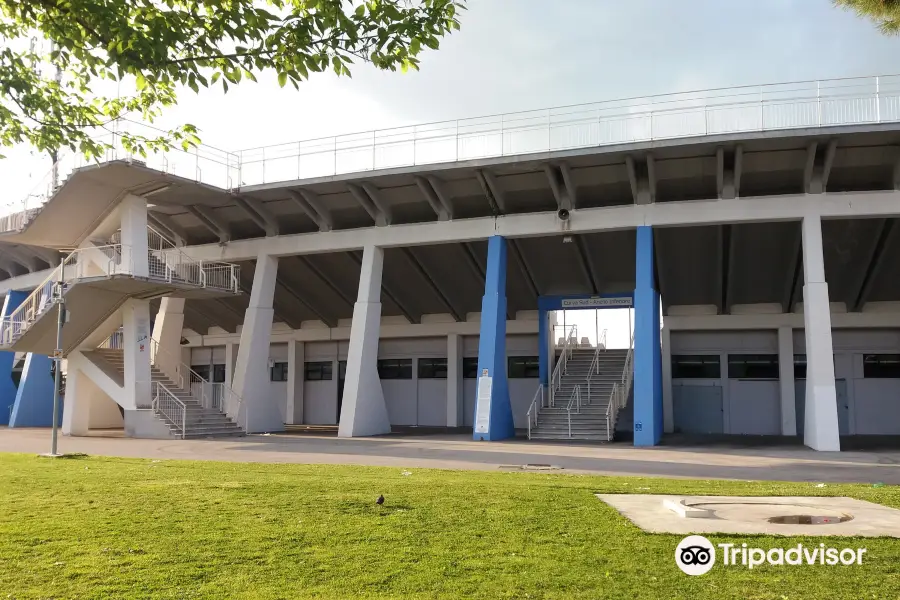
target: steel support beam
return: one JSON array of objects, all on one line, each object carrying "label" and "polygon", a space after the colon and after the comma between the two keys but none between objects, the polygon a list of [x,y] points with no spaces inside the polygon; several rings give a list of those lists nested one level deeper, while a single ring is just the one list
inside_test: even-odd
[{"label": "steel support beam", "polygon": [[183,246],[187,244],[188,237],[183,228],[174,223],[173,219],[168,216],[158,212],[148,211],[147,216],[149,223],[160,230],[165,235],[171,238],[177,246]]},{"label": "steel support beam", "polygon": [[509,249],[515,260],[529,288],[533,294],[536,302],[541,294],[527,262],[516,239],[509,239]]},{"label": "steel support beam", "polygon": [[435,214],[439,221],[445,221],[449,219],[449,215],[442,205],[435,192],[428,181],[423,177],[417,175],[414,179],[423,196]]},{"label": "steel support beam", "polygon": [[334,293],[352,310],[354,305],[354,300],[342,291],[326,273],[320,269],[307,257],[299,254],[298,256],[292,257],[302,263],[311,271]]},{"label": "steel support beam", "polygon": [[567,190],[571,205],[572,208],[577,208],[578,204],[577,190],[577,186],[570,168],[567,163],[564,162],[559,164],[559,170],[560,170],[565,188]]},{"label": "steel support beam", "polygon": [[437,197],[447,214],[449,219],[454,219],[454,209],[452,200],[443,187],[443,181],[432,175],[427,175],[426,178],[433,189]]},{"label": "steel support beam", "polygon": [[390,224],[389,216],[384,213],[375,203],[368,193],[360,186],[353,184],[346,184],[351,194],[370,216],[377,227],[383,227]]},{"label": "steel support beam", "polygon": [[802,271],[802,231],[801,222],[796,223],[796,233],[790,249],[791,254],[788,263],[788,272],[782,295],[782,311],[786,313],[792,312],[796,302],[796,292]]},{"label": "steel support beam", "polygon": [[595,266],[587,247],[587,242],[583,236],[574,236],[574,240],[579,256],[579,265],[584,276],[590,288],[595,295],[600,293],[599,280],[596,274]]}]

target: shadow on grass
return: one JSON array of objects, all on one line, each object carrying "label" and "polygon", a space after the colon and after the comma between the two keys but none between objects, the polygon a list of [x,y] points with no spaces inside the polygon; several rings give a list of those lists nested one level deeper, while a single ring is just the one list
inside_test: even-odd
[{"label": "shadow on grass", "polygon": [[47,454],[43,454],[37,455],[42,458],[63,459],[80,459],[89,458],[89,455],[85,453],[67,453],[54,456]]}]

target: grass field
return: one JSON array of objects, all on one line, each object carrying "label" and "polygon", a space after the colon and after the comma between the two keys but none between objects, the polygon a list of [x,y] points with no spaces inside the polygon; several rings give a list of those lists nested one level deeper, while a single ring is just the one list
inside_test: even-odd
[{"label": "grass field", "polygon": [[[847,495],[900,508],[900,490],[897,486],[829,485],[640,479],[530,473],[459,472],[379,468],[137,460],[86,457],[54,460],[22,455],[0,455],[0,598],[327,598],[386,597],[702,599],[900,598],[900,539],[829,539],[830,545],[869,548],[864,565],[845,567],[811,566],[714,569],[703,577],[686,577],[674,564],[674,548],[682,536],[644,534],[592,495],[597,492],[786,495]],[[710,536],[713,542],[746,541],[763,548],[819,543],[822,539]],[[373,503],[380,493],[387,497],[383,507]]]}]

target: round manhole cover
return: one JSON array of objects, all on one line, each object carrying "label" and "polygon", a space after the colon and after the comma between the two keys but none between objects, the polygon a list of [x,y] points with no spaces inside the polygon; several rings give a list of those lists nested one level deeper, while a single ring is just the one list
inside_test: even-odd
[{"label": "round manhole cover", "polygon": [[846,514],[840,515],[789,515],[777,516],[769,518],[768,522],[775,524],[822,525],[840,523],[852,520],[854,516]]}]

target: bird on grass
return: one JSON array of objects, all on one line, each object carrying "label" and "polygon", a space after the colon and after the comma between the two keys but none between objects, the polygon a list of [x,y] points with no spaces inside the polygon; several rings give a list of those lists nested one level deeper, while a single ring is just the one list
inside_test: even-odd
[{"label": "bird on grass", "polygon": [[383,495],[379,495],[379,496],[376,501],[376,504],[379,505],[383,505],[385,500]]}]

